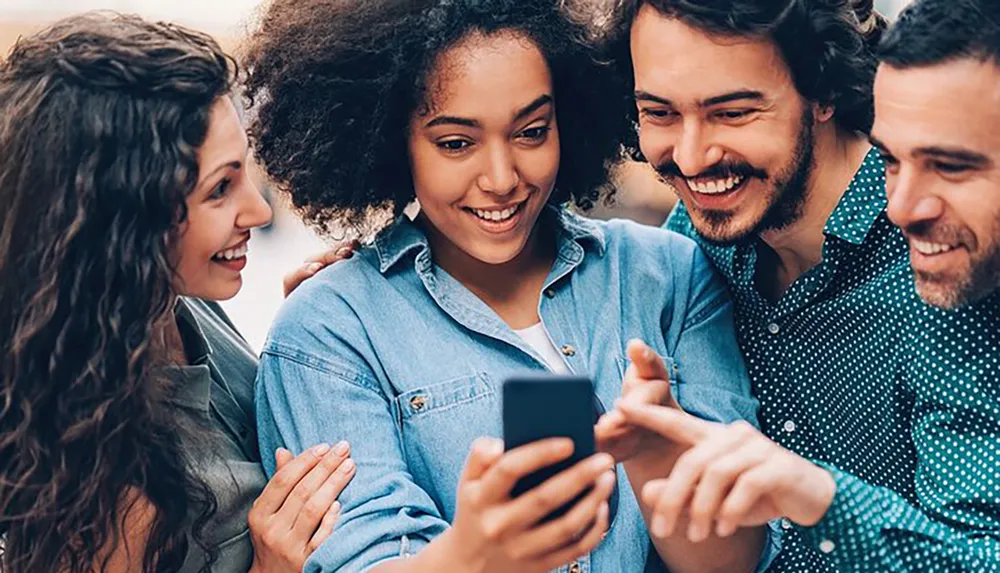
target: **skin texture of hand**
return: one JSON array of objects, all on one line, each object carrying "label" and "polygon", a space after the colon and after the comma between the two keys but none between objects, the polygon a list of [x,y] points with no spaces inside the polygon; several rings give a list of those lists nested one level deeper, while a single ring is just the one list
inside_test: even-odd
[{"label": "skin texture of hand", "polygon": [[327,251],[310,257],[299,267],[283,277],[283,291],[286,298],[305,281],[324,268],[341,261],[351,258],[360,245],[356,240],[339,242]]},{"label": "skin texture of hand", "polygon": [[[568,458],[573,452],[572,440],[562,438],[543,440],[505,452],[499,440],[484,438],[475,442],[468,457],[459,482],[456,515],[452,527],[412,558],[387,562],[375,568],[376,573],[461,571],[465,573],[543,573],[564,565],[596,548],[600,543],[609,524],[608,500],[614,484],[613,459],[608,454],[595,454],[518,497],[512,498],[510,494],[517,480],[535,471]],[[565,514],[549,522],[540,523],[541,519],[589,488],[589,492]]]},{"label": "skin texture of hand", "polygon": [[356,470],[354,463],[349,459],[350,449],[343,441],[332,448],[324,444],[316,446],[295,457],[287,450],[279,449],[276,454],[277,470],[253,506],[248,517],[254,550],[254,560],[250,573],[270,573],[301,572],[306,559],[332,534],[340,509],[337,498],[353,477]]},{"label": "skin texture of hand", "polygon": [[[613,410],[602,416],[595,428],[598,449],[611,454],[618,462],[627,463],[629,469],[640,470],[642,474],[666,475],[672,465],[672,460],[684,451],[670,440],[643,427],[629,424],[618,410]],[[633,404],[660,405],[680,409],[670,390],[669,374],[663,362],[650,347],[641,341],[633,340],[627,344],[627,353],[631,362],[624,376],[621,401]]]},{"label": "skin texture of hand", "polygon": [[822,519],[833,500],[836,484],[829,472],[774,443],[749,424],[742,422],[727,425],[704,421],[669,408],[622,403],[619,409],[629,423],[646,428],[690,448],[677,461],[669,477],[651,481],[645,485],[641,495],[644,503],[654,508],[651,529],[655,537],[671,536],[683,513],[688,515],[687,538],[695,542],[708,538],[713,528],[719,537],[731,536],[739,527],[760,525],[778,517],[786,517],[799,525],[810,526]]}]

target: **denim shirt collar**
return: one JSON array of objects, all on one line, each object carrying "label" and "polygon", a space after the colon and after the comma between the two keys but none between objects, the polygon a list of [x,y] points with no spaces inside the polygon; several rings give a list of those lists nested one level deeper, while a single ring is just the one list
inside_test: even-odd
[{"label": "denim shirt collar", "polygon": [[[536,224],[554,224],[558,231],[557,248],[558,256],[571,262],[578,262],[582,259],[583,249],[594,248],[598,255],[603,255],[606,245],[604,231],[593,222],[570,214],[564,207],[550,204],[545,207]],[[409,254],[414,253],[419,265],[430,265],[430,246],[428,238],[422,229],[405,215],[401,215],[395,222],[377,236],[374,242],[374,246],[379,262],[379,270],[383,275]]]}]

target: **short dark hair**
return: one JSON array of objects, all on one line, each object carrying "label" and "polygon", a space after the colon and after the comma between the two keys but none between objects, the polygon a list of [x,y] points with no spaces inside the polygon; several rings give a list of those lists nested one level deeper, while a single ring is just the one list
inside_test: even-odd
[{"label": "short dark hair", "polygon": [[880,60],[896,68],[918,67],[939,64],[953,59],[968,58],[992,60],[1000,66],[1000,3],[996,0],[918,0],[903,11],[898,20],[885,36],[877,51]]},{"label": "short dark hair", "polygon": [[621,134],[631,129],[628,106],[612,66],[600,63],[597,48],[586,39],[591,30],[561,12],[561,0],[344,0],[275,0],[248,41],[242,61],[248,73],[246,92],[251,99],[251,136],[256,154],[280,189],[289,192],[293,203],[308,223],[328,231],[345,224],[367,231],[384,220],[370,216],[373,209],[389,208],[398,213],[415,198],[407,144],[410,118],[427,100],[427,76],[439,55],[474,32],[489,34],[508,30],[523,34],[539,48],[551,69],[560,135],[561,164],[552,201],[572,199],[585,209],[599,198],[611,165],[622,157]]},{"label": "short dark hair", "polygon": [[91,13],[62,20],[32,36],[20,39],[0,65],[0,302],[0,531],[5,537],[5,551],[0,549],[0,571],[55,571],[77,573],[107,570],[107,559],[123,541],[122,523],[139,496],[153,506],[142,571],[179,571],[192,538],[212,555],[205,533],[218,500],[189,461],[176,411],[163,397],[171,389],[154,372],[154,336],[173,315],[174,256],[186,199],[199,180],[197,151],[207,136],[212,105],[228,95],[235,80],[235,64],[209,36],[177,26],[109,13]]},{"label": "short dark hair", "polygon": [[873,48],[887,26],[886,22],[873,8],[872,0],[625,0],[620,10],[615,40],[620,59],[631,65],[629,53],[629,34],[632,22],[642,5],[648,5],[666,17],[675,18],[707,33],[731,36],[769,39],[775,43],[788,67],[798,93],[807,100],[833,106],[835,120],[842,129],[867,133],[873,121],[873,100],[872,91],[876,62]]}]

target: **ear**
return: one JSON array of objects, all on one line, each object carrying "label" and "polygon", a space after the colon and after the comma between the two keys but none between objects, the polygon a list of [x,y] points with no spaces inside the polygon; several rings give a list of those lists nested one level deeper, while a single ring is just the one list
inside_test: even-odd
[{"label": "ear", "polygon": [[817,122],[824,123],[832,119],[834,114],[835,108],[831,105],[827,104],[813,103],[813,115]]}]

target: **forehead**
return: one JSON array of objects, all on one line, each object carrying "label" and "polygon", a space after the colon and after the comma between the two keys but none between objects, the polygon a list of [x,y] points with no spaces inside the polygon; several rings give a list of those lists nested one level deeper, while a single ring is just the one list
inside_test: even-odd
[{"label": "forehead", "polygon": [[903,149],[930,146],[971,148],[988,155],[1000,155],[1000,67],[990,61],[985,62],[972,59],[961,59],[930,66],[902,69],[883,64],[879,67],[875,82],[875,122],[872,134],[881,141],[896,148],[894,153],[901,153]]},{"label": "forehead", "polygon": [[508,117],[543,94],[553,93],[551,75],[547,62],[538,47],[528,38],[515,32],[501,31],[487,36],[477,33],[469,36],[440,55],[428,77],[430,89],[428,107],[432,115],[452,115],[471,118],[495,116]]},{"label": "forehead", "polygon": [[674,18],[664,16],[648,5],[644,5],[636,16],[631,33],[631,47],[636,89],[676,101],[696,101],[736,90],[746,89],[759,91],[776,98],[795,89],[786,64],[777,48],[772,42],[761,39],[712,35]]},{"label": "forehead", "polygon": [[200,163],[205,167],[212,167],[218,164],[242,160],[246,152],[248,144],[246,134],[235,106],[229,97],[221,97],[212,107],[209,118],[208,130],[205,139],[198,153]]}]

